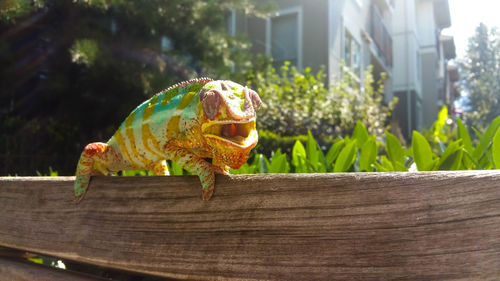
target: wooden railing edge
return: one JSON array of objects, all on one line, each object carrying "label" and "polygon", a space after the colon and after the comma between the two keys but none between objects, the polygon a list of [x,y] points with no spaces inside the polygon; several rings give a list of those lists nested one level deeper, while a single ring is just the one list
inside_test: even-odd
[{"label": "wooden railing edge", "polygon": [[403,173],[292,174],[217,176],[215,196],[208,202],[201,202],[198,177],[95,177],[84,200],[79,204],[73,203],[72,192],[73,177],[0,177],[0,245],[112,268],[166,277],[204,279],[222,278],[229,279],[320,279],[339,280],[381,278],[442,279],[500,277],[500,171],[488,171],[470,171]]}]

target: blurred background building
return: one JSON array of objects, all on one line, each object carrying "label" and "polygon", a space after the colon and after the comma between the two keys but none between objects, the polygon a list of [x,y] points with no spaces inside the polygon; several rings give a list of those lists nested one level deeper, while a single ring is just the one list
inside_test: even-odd
[{"label": "blurred background building", "polygon": [[457,83],[459,77],[457,69],[452,62],[456,55],[453,37],[442,35],[441,30],[451,26],[450,12],[447,0],[277,0],[278,10],[265,18],[251,17],[232,11],[228,17],[228,29],[231,34],[246,33],[253,44],[252,52],[268,54],[274,58],[274,66],[279,68],[286,60],[298,68],[310,67],[315,72],[325,65],[329,85],[346,73],[362,84],[365,69],[372,64],[375,81],[380,77],[382,73],[386,73],[385,92],[386,102],[397,96],[399,101],[394,113],[404,136],[409,138],[412,131],[431,126],[440,108],[445,104],[452,111],[454,101],[459,95]]}]

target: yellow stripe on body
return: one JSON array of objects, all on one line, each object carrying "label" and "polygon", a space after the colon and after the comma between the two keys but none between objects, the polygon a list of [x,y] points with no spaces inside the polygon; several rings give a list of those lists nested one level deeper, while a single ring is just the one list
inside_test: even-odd
[{"label": "yellow stripe on body", "polygon": [[196,94],[196,92],[192,91],[187,93],[182,97],[182,98],[179,104],[176,109],[179,110],[181,110],[187,107],[191,102]]},{"label": "yellow stripe on body", "polygon": [[179,126],[180,116],[178,115],[174,115],[176,116],[172,116],[169,121],[167,127],[167,138],[169,139],[173,139],[179,132]]},{"label": "yellow stripe on body", "polygon": [[135,168],[137,168],[141,166],[135,162],[131,157],[126,146],[124,139],[121,133],[121,129],[123,128],[119,128],[113,136],[117,143],[121,152],[122,152],[122,156]]},{"label": "yellow stripe on body", "polygon": [[[142,139],[144,147],[147,150],[161,159],[165,159],[165,155],[162,154],[162,150],[158,142],[151,132],[150,127],[148,123],[146,123],[142,125]],[[153,150],[150,146],[148,141],[151,140],[152,143],[155,150]]]},{"label": "yellow stripe on body", "polygon": [[125,130],[129,145],[133,155],[136,159],[143,163],[143,167],[149,165],[150,161],[149,161],[139,154],[138,150],[137,150],[135,137],[134,132],[134,130],[132,126],[135,118],[135,111],[129,115],[125,121],[125,126],[126,130]]}]

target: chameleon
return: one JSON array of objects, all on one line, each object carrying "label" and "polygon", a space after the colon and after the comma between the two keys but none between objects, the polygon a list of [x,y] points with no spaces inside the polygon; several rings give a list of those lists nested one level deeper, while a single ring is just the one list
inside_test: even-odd
[{"label": "chameleon", "polygon": [[74,192],[76,202],[80,202],[88,188],[92,175],[106,175],[118,171],[142,169],[152,170],[154,175],[169,175],[166,159],[173,161],[186,170],[199,176],[202,189],[202,200],[209,200],[214,192],[215,174],[228,174],[229,168],[238,169],[247,161],[251,149],[255,147],[258,141],[258,134],[256,128],[256,112],[262,102],[258,94],[249,88],[228,80],[213,80],[209,78],[200,78],[178,83],[156,94],[135,108],[106,143],[96,142],[86,145],[77,164]]}]

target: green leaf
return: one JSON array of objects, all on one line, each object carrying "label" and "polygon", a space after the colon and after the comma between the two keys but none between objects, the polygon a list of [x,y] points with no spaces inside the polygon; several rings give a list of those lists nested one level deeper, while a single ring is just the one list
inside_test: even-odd
[{"label": "green leaf", "polygon": [[473,151],[473,147],[471,139],[467,129],[463,123],[460,118],[457,118],[458,136],[461,140],[462,139],[464,147],[467,151],[471,152]]},{"label": "green leaf", "polygon": [[480,140],[479,144],[474,151],[473,154],[475,160],[481,163],[482,167],[483,168],[489,164],[483,162],[483,159],[488,159],[485,156],[488,149],[492,142],[494,134],[495,134],[497,130],[500,125],[500,116],[498,116],[492,121],[486,131],[482,136],[478,133],[478,137]]},{"label": "green leaf", "polygon": [[53,170],[53,169],[50,165],[49,168],[49,176],[52,177],[57,177],[58,175],[58,171]]},{"label": "green leaf", "polygon": [[340,152],[342,147],[344,146],[345,140],[341,139],[340,139],[336,141],[335,141],[328,151],[325,159],[327,166],[327,167],[331,167],[331,166],[334,162],[338,156]]},{"label": "green leaf", "polygon": [[396,166],[396,163],[401,163],[404,167],[404,160],[405,154],[403,149],[399,141],[395,136],[390,133],[386,131],[385,133],[386,135],[386,146],[387,152],[389,159],[393,162],[393,166]]},{"label": "green leaf", "polygon": [[307,160],[310,167],[313,172],[326,172],[326,167],[324,155],[316,141],[312,135],[310,131],[308,131],[308,135],[306,147],[307,153]]},{"label": "green leaf", "polygon": [[404,164],[399,162],[395,162],[394,165],[394,171],[408,171],[408,169]]},{"label": "green leaf", "polygon": [[358,120],[356,124],[355,128],[352,135],[352,139],[356,139],[359,146],[361,147],[364,145],[365,141],[367,141],[370,136],[366,128],[362,123],[362,122]]},{"label": "green leaf", "polygon": [[[471,141],[469,133],[467,129],[463,123],[460,118],[457,118],[458,138],[462,140],[464,147],[465,152],[470,154],[474,152],[474,148]],[[463,160],[464,169],[472,169],[474,163],[473,159],[468,157],[464,157]]]},{"label": "green leaf", "polygon": [[462,157],[463,161],[463,169],[467,170],[471,170],[476,168],[477,166],[477,164],[473,158],[473,156],[465,149],[463,149],[463,156],[465,156],[466,157]]},{"label": "green leaf", "polygon": [[479,140],[481,140],[482,136],[482,135],[476,128],[472,127],[472,129],[475,133]]},{"label": "green leaf", "polygon": [[338,157],[334,167],[334,172],[344,172],[348,171],[350,167],[351,167],[355,160],[357,147],[356,144],[356,140],[351,140],[351,141],[347,143],[343,149],[341,151]]},{"label": "green leaf", "polygon": [[500,169],[500,127],[496,132],[493,138],[493,142],[491,150],[494,165],[495,169]]},{"label": "green leaf", "polygon": [[445,124],[448,117],[448,111],[446,106],[443,106],[439,113],[438,114],[438,118],[435,122],[433,126],[434,128],[433,133],[435,142],[440,140],[439,136],[442,134],[442,130]]},{"label": "green leaf", "polygon": [[176,163],[175,161],[171,161],[171,167],[172,175],[183,175],[183,168]]},{"label": "green leaf", "polygon": [[43,259],[41,258],[29,258],[26,260],[28,260],[35,263],[39,264],[43,264]]},{"label": "green leaf", "polygon": [[258,157],[259,168],[259,172],[262,173],[268,173],[269,162],[265,156],[261,154],[257,154],[256,157]]},{"label": "green leaf", "polygon": [[317,155],[318,153],[318,160],[314,165],[314,171],[320,173],[325,173],[327,172],[327,168],[324,154],[323,153],[319,147],[318,145]]},{"label": "green leaf", "polygon": [[288,173],[290,169],[289,165],[286,158],[286,154],[281,153],[281,150],[278,148],[276,152],[273,155],[270,161],[270,163],[268,171],[270,173]]},{"label": "green leaf", "polygon": [[463,155],[463,151],[464,150],[460,149],[454,152],[449,156],[442,163],[439,167],[439,170],[463,170],[462,161]]},{"label": "green leaf", "polygon": [[121,171],[121,175],[124,176],[144,176],[153,175],[152,171],[146,170],[123,170],[125,171]]},{"label": "green leaf", "polygon": [[244,163],[240,168],[236,170],[232,169],[230,170],[231,174],[253,174],[253,172],[249,164],[248,163]]},{"label": "green leaf", "polygon": [[361,148],[360,159],[360,170],[363,171],[373,171],[372,164],[374,164],[376,160],[377,154],[378,154],[376,142],[374,138],[370,137],[364,144]]},{"label": "green leaf", "polygon": [[390,172],[395,171],[395,170],[391,161],[384,155],[382,155],[381,158],[381,163],[376,163],[376,167],[377,167],[376,171],[379,172]]},{"label": "green leaf", "polygon": [[298,173],[307,173],[308,169],[306,161],[306,152],[304,147],[301,142],[297,140],[292,150],[292,164],[295,168],[295,172]]},{"label": "green leaf", "polygon": [[251,169],[253,174],[257,174],[260,173],[260,158],[259,154],[256,154],[254,157],[252,164],[250,166]]},{"label": "green leaf", "polygon": [[463,146],[461,145],[462,141],[463,140],[458,140],[449,144],[442,155],[437,165],[439,170],[455,170],[459,169],[462,161],[463,151],[462,152]]},{"label": "green leaf", "polygon": [[425,137],[416,131],[413,131],[412,140],[412,146],[414,158],[418,171],[429,171],[433,169],[434,163],[433,158],[433,154],[430,146]]}]

